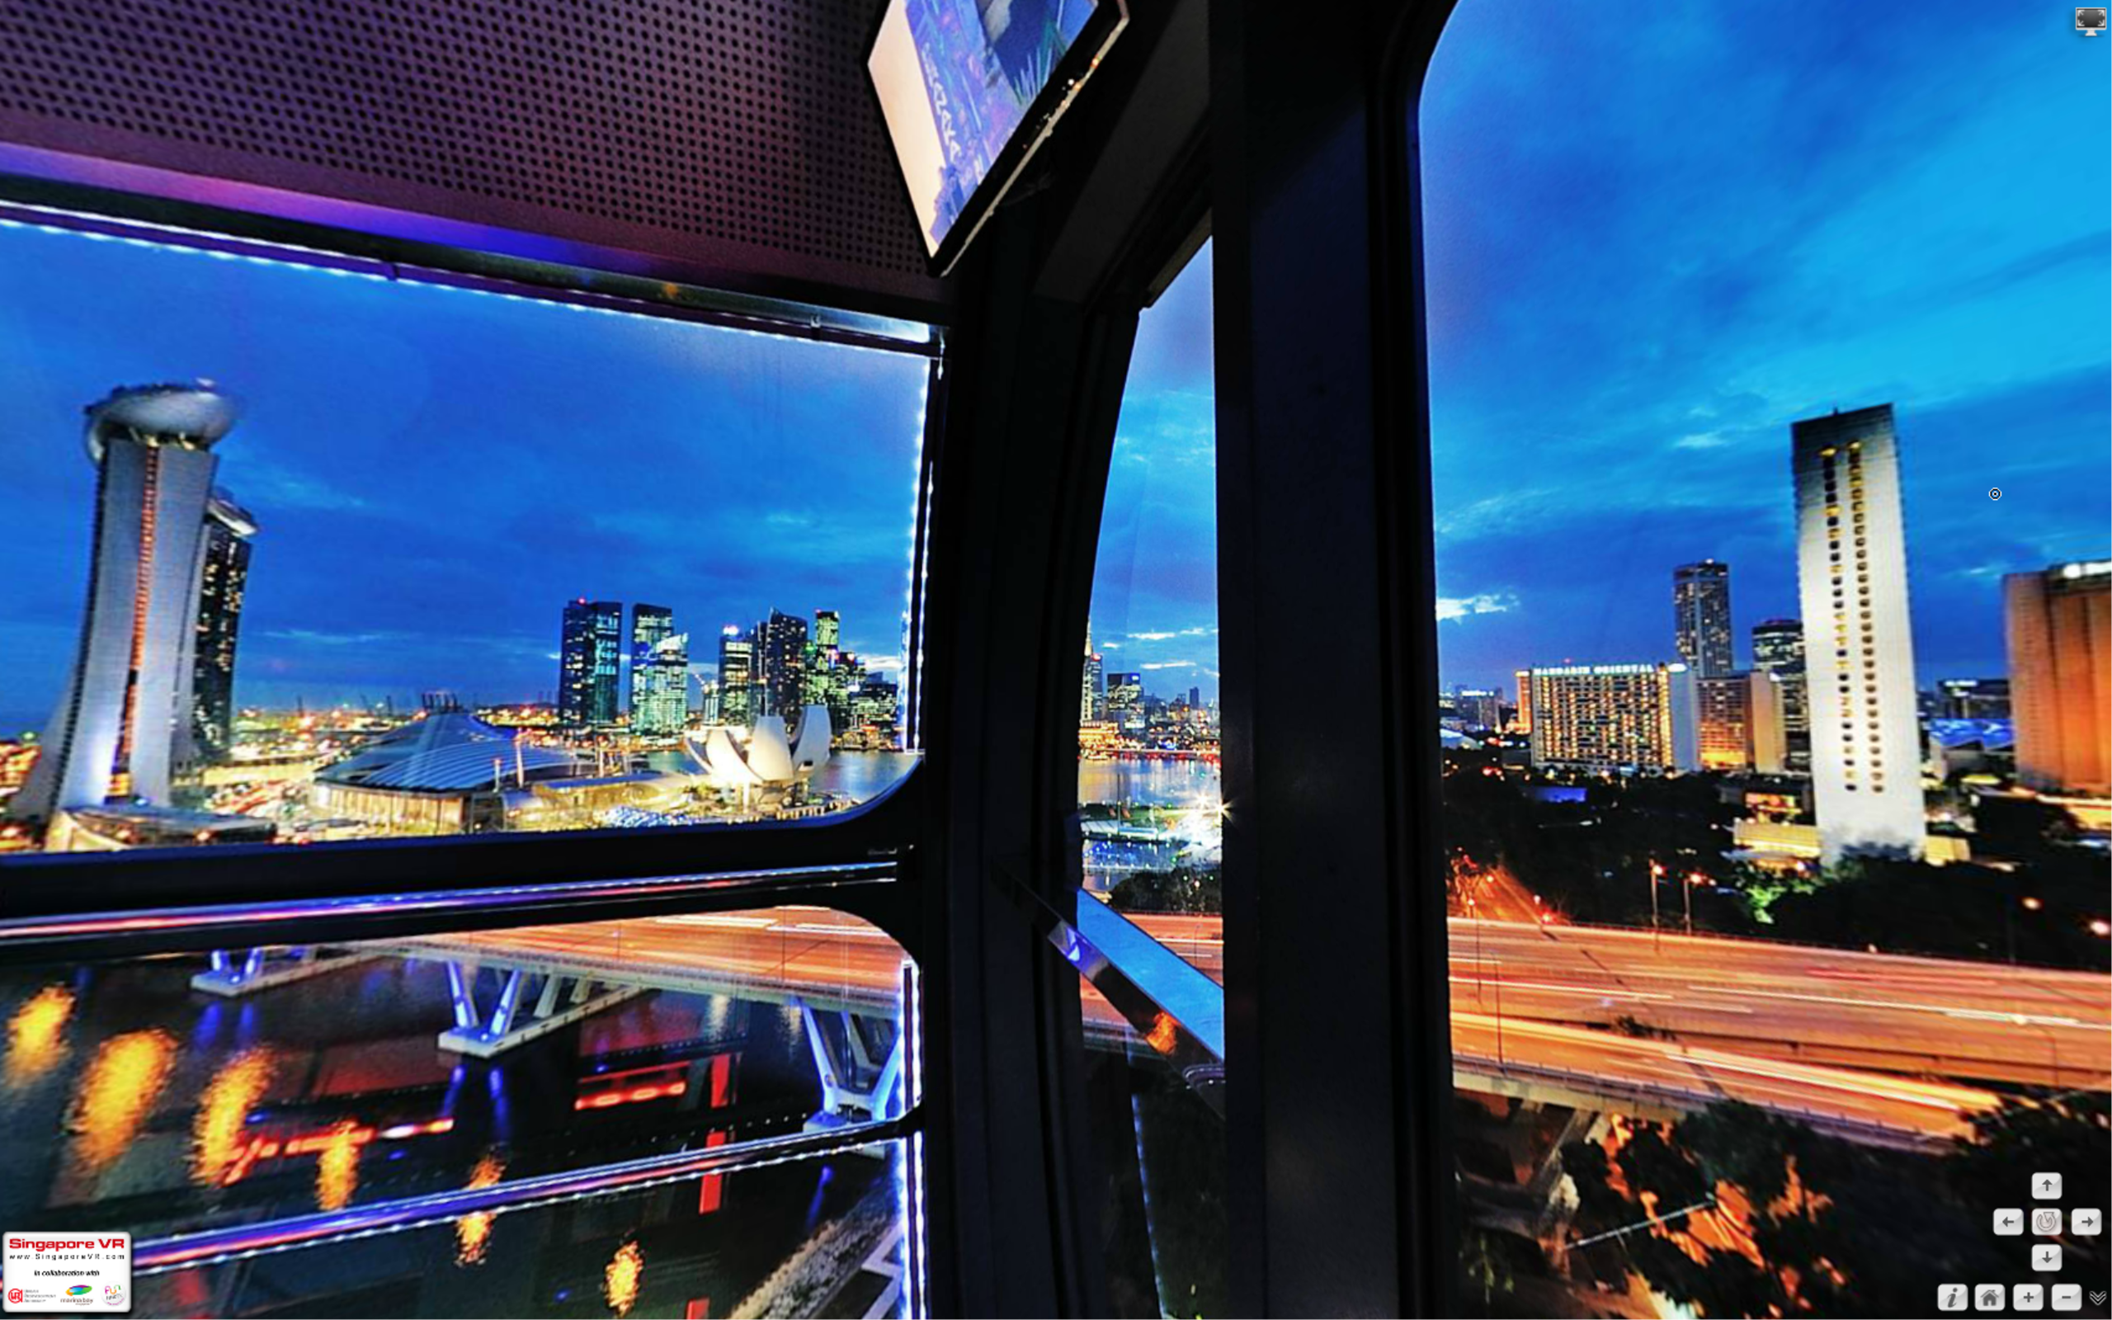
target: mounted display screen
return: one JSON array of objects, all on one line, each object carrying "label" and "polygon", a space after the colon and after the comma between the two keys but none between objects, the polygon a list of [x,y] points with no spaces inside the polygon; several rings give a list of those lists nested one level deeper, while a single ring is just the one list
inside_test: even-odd
[{"label": "mounted display screen", "polygon": [[1122,29],[1127,19],[1125,0],[888,0],[868,62],[933,267],[942,274],[949,269]]}]

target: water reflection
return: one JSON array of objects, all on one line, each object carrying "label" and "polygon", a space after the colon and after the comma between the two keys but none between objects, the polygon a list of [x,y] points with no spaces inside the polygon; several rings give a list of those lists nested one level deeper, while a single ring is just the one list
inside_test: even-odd
[{"label": "water reflection", "polygon": [[177,1042],[165,1031],[152,1029],[132,1032],[108,1040],[101,1046],[80,1084],[72,1120],[76,1154],[87,1172],[100,1172],[126,1151],[167,1081]]},{"label": "water reflection", "polygon": [[65,1056],[62,1034],[74,1008],[74,995],[62,985],[48,985],[23,1003],[9,1021],[9,1045],[4,1081],[10,1090],[25,1086],[47,1072]]},{"label": "water reflection", "polygon": [[192,1180],[201,1187],[224,1186],[248,1147],[246,1125],[251,1110],[266,1093],[275,1072],[275,1063],[268,1049],[256,1048],[238,1053],[216,1072],[202,1096],[194,1121],[191,1172]]}]

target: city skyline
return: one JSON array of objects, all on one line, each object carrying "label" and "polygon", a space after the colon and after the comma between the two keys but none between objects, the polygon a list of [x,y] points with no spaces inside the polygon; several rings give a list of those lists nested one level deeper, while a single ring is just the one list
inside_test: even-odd
[{"label": "city skyline", "polygon": [[74,658],[88,567],[96,472],[80,453],[81,409],[119,384],[209,378],[241,405],[244,425],[221,451],[221,478],[269,530],[269,546],[246,580],[235,703],[276,709],[384,702],[409,709],[429,689],[496,704],[553,699],[559,657],[553,603],[566,598],[645,600],[669,606],[701,633],[799,603],[842,609],[845,647],[888,673],[899,667],[926,368],[923,358],[256,261],[0,224],[0,338],[26,350],[0,357],[0,387],[11,401],[12,440],[0,449],[0,508],[8,517],[16,587],[0,631],[10,670],[0,690],[0,733],[42,730]]},{"label": "city skyline", "polygon": [[[1587,10],[1462,6],[1439,43],[1422,104],[1421,152],[1442,664],[1446,682],[1488,687],[1523,665],[1673,658],[1663,579],[1674,566],[1712,557],[1734,568],[1733,632],[1742,668],[1753,623],[1799,613],[1787,431],[1791,420],[1888,400],[1898,408],[1918,682],[2003,673],[2002,575],[2103,556],[2112,512],[2104,471],[2112,336],[2102,312],[2112,288],[2101,215],[2112,173],[2103,157],[2017,149],[2102,114],[2104,52],[1999,10],[1951,2],[1908,31],[1842,23],[1815,5],[1740,11],[1638,10],[1611,27]],[[1724,124],[1739,124],[1736,151],[1723,149]]]}]

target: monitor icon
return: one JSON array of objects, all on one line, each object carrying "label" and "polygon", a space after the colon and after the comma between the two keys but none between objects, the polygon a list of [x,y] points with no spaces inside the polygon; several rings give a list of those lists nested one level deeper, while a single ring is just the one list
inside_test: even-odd
[{"label": "monitor icon", "polygon": [[2077,7],[2075,11],[2075,21],[2077,30],[2088,36],[2102,35],[2107,26],[2107,9],[2100,7]]}]

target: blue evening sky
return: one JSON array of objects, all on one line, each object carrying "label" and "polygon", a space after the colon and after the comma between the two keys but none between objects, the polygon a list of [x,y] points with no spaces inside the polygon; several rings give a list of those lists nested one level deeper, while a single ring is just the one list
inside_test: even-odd
[{"label": "blue evening sky", "polygon": [[[2063,559],[2105,556],[2112,545],[2112,323],[2112,203],[2105,141],[2112,39],[2080,37],[2069,8],[1948,1],[1891,14],[1849,3],[1524,5],[1464,0],[1442,38],[1421,115],[1443,661],[1446,681],[1511,687],[1511,670],[1535,663],[1671,659],[1670,570],[1704,556],[1730,562],[1741,662],[1754,621],[1797,614],[1788,423],[1833,408],[1893,402],[1901,435],[1917,663],[1923,679],[2005,673],[1999,576]],[[1095,604],[1095,636],[1110,669],[1215,664],[1210,564],[1207,274],[1200,259],[1146,319],[1122,423]]]},{"label": "blue evening sky", "polygon": [[574,596],[668,605],[692,639],[693,662],[715,667],[719,628],[767,614],[840,610],[845,644],[878,666],[899,667],[926,364],[918,358],[9,226],[0,228],[0,388],[10,407],[0,447],[0,514],[8,530],[8,603],[0,619],[0,720],[42,724],[70,662],[84,599],[95,486],[80,440],[82,407],[117,385],[208,378],[239,399],[243,419],[219,446],[219,479],[259,520],[236,666],[238,702],[269,705],[414,698],[430,688],[488,701],[547,698],[555,686],[562,603]]},{"label": "blue evening sky", "polygon": [[[1522,6],[1465,0],[1439,48],[1422,107],[1443,655],[1447,681],[1503,684],[1524,664],[1669,658],[1671,567],[1706,555],[1729,561],[1742,657],[1751,622],[1796,611],[1787,425],[1827,408],[1894,402],[1901,426],[1917,655],[1923,679],[2004,672],[1999,575],[2107,552],[2112,539],[2111,177],[2103,144],[2112,39],[2078,37],[2069,10],[1949,1],[1886,17],[1854,4]],[[117,384],[206,376],[241,398],[245,419],[222,446],[222,480],[262,521],[241,643],[237,699],[249,704],[358,700],[443,687],[484,699],[533,699],[552,690],[560,603],[573,594],[671,605],[708,664],[720,624],[837,607],[853,649],[898,658],[923,370],[915,359],[13,228],[0,231],[0,389],[10,401],[0,483],[11,571],[0,631],[0,721],[43,720],[75,643],[85,580],[93,475],[79,447],[80,408]],[[1140,670],[1153,693],[1217,690],[1208,250],[1144,317],[1120,425],[1095,585],[1093,637],[1110,671]]]}]

